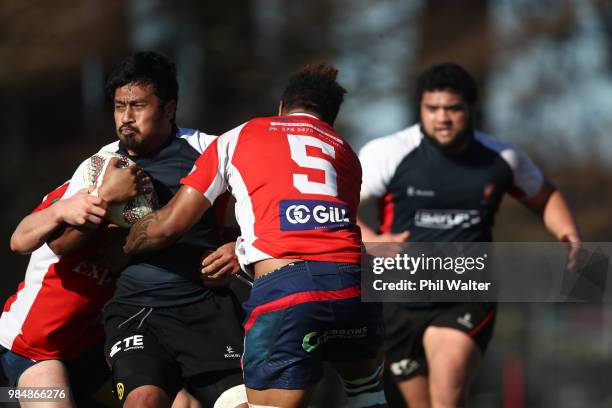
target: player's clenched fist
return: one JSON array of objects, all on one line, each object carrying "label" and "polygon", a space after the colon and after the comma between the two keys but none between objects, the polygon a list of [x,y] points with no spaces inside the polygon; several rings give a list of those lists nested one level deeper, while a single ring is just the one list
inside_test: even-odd
[{"label": "player's clenched fist", "polygon": [[88,194],[87,189],[82,189],[70,198],[58,201],[52,208],[54,208],[60,220],[65,223],[74,226],[92,226],[99,225],[106,214],[106,204],[103,199]]}]

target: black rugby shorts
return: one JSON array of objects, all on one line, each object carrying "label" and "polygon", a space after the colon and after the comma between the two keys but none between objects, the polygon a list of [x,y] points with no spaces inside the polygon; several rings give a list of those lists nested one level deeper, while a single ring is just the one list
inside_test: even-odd
[{"label": "black rugby shorts", "polygon": [[[216,399],[210,389],[219,388],[219,395],[226,389],[242,383],[240,372],[240,360],[243,349],[242,309],[231,290],[216,290],[207,298],[198,302],[174,307],[150,308],[111,302],[105,309],[105,327],[107,335],[104,353],[112,368],[113,390],[119,400],[124,401],[131,390],[143,385],[155,385],[165,390],[171,400],[184,385],[193,395],[202,396],[207,395],[212,400],[201,403],[213,403]],[[228,388],[216,387],[222,383]]]},{"label": "black rugby shorts", "polygon": [[492,336],[497,308],[496,303],[475,303],[438,303],[431,307],[421,308],[409,308],[392,303],[385,303],[383,311],[386,330],[385,347],[386,361],[393,376],[399,381],[404,381],[419,375],[426,375],[428,371],[425,353],[423,345],[423,336],[427,328],[431,326],[452,328],[463,332],[474,340],[480,351],[484,353]]}]

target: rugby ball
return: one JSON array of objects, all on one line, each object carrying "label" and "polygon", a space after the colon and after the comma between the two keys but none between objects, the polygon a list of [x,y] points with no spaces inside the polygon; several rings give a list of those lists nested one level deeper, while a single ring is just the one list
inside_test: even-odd
[{"label": "rugby ball", "polygon": [[[157,195],[151,184],[150,193],[142,194],[124,202],[108,204],[106,219],[110,222],[124,228],[128,228],[137,221],[157,209],[158,205]],[[101,151],[93,155],[85,162],[83,174],[83,180],[86,186],[96,186],[95,194],[102,183],[107,168],[112,158],[118,158],[117,167],[125,168],[135,163],[127,157],[117,153]]]}]

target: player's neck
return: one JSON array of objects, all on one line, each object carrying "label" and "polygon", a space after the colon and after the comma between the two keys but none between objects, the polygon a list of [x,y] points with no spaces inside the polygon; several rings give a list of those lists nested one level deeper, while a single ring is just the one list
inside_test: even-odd
[{"label": "player's neck", "polygon": [[296,115],[302,115],[311,116],[317,119],[322,120],[320,116],[317,114],[311,111],[301,108],[297,108],[287,111],[283,110],[281,113],[281,116]]}]

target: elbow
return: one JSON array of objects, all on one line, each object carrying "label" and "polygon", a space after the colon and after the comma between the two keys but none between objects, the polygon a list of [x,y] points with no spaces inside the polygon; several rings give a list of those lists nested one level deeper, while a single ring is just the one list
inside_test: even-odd
[{"label": "elbow", "polygon": [[10,244],[10,248],[12,252],[21,255],[26,255],[31,253],[31,252],[23,243],[16,234],[11,235]]},{"label": "elbow", "polygon": [[165,245],[163,246],[169,245],[174,242],[178,240],[182,234],[181,232],[176,229],[165,229],[161,232],[160,237],[160,241]]},{"label": "elbow", "polygon": [[147,235],[150,235],[151,240],[155,243],[157,247],[165,247],[170,245],[176,241],[185,233],[188,228],[181,220],[174,217],[164,217],[159,220],[159,223],[151,228],[148,228]]},{"label": "elbow", "polygon": [[180,226],[174,223],[166,222],[161,225],[158,232],[157,242],[158,242],[160,247],[166,247],[172,244],[178,240],[185,232]]}]

